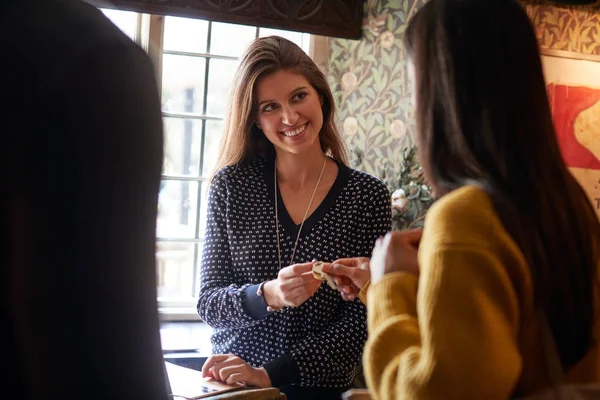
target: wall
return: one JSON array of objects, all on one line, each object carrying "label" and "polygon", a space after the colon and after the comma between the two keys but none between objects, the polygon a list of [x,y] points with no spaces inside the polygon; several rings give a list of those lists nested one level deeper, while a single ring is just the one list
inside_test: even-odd
[{"label": "wall", "polygon": [[400,171],[403,150],[412,146],[411,135],[414,131],[411,91],[406,69],[407,65],[406,57],[401,45],[401,39],[408,20],[426,0],[367,0],[365,4],[363,26],[364,37],[359,41],[338,39],[331,39],[328,67],[328,78],[338,106],[338,114],[343,133],[350,149],[354,167],[380,177],[392,187],[396,171]]},{"label": "wall", "polygon": [[540,1],[523,1],[528,14],[532,20],[536,29],[538,39],[542,48],[576,52],[586,54],[600,55],[600,1],[597,5],[584,7],[539,5]]},{"label": "wall", "polygon": [[[407,21],[426,0],[366,0],[364,4],[363,37],[360,41],[336,39],[330,40],[330,50],[327,66],[328,79],[334,94],[339,110],[340,125],[352,155],[353,166],[382,178],[392,190],[397,188],[398,175],[401,170],[405,150],[413,145],[411,136],[414,132],[413,113],[411,101],[411,90],[406,70],[407,63],[401,40]],[[524,5],[535,26],[540,45],[545,48],[600,55],[600,2],[596,6],[581,7],[544,5],[537,1],[523,1]]]}]

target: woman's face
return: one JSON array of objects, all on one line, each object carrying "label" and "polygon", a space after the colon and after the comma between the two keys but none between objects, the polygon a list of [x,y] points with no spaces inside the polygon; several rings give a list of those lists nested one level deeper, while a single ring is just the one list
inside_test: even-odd
[{"label": "woman's face", "polygon": [[278,153],[282,151],[297,155],[309,152],[316,146],[320,147],[319,136],[323,123],[323,115],[320,96],[303,75],[289,70],[280,70],[261,79],[257,84],[256,89],[258,104],[258,113],[256,121],[268,140],[274,145]]}]

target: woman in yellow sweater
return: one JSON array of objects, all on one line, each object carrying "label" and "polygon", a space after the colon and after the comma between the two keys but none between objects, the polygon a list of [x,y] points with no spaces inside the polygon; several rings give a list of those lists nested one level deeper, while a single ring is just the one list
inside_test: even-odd
[{"label": "woman in yellow sweater", "polygon": [[[552,122],[534,29],[521,5],[512,0],[431,0],[416,14],[407,27],[405,42],[411,63],[415,93],[417,137],[420,161],[438,199],[428,212],[423,232],[393,232],[378,241],[370,262],[370,287],[363,289],[368,309],[369,338],[364,353],[365,376],[374,399],[504,399],[533,394],[551,386],[547,371],[543,321],[547,319],[567,382],[600,382],[596,291],[600,252],[600,227],[593,206],[562,160]],[[353,286],[344,286],[344,297],[350,300],[365,283],[369,271],[367,259],[340,260],[324,271],[353,278]]]}]

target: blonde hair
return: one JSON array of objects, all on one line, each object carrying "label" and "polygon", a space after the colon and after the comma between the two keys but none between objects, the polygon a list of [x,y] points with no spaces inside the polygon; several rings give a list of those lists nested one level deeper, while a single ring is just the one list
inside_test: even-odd
[{"label": "blonde hair", "polygon": [[258,112],[256,87],[259,80],[279,70],[289,70],[302,74],[316,91],[323,102],[323,126],[319,135],[322,150],[344,165],[348,164],[347,151],[335,123],[335,107],[334,100],[325,76],[309,56],[293,42],[278,36],[270,36],[256,39],[250,44],[243,56],[235,75],[230,97],[223,135],[220,145],[218,158],[210,179],[223,167],[250,162],[260,157],[274,154],[274,147],[254,123]]}]

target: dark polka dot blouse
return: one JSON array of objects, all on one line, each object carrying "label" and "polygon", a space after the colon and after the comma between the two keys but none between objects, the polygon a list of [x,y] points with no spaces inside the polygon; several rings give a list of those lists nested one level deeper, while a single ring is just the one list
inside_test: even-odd
[{"label": "dark polka dot blouse", "polygon": [[[256,294],[260,282],[276,279],[279,271],[274,208],[274,158],[261,158],[252,163],[224,168],[213,179],[209,192],[207,225],[202,257],[200,292],[197,307],[200,318],[214,329],[212,337],[213,353],[231,353],[239,356],[251,365],[265,367],[274,386],[297,385],[319,387],[350,387],[366,340],[366,309],[360,301],[344,302],[339,293],[323,283],[314,296],[298,307],[269,313],[263,297]],[[370,257],[375,241],[391,229],[391,208],[389,190],[380,180],[370,175],[339,164],[338,175],[328,194],[312,215],[305,221],[297,248],[294,263],[310,262],[314,259],[330,262],[340,258],[360,256]],[[289,216],[280,195],[278,195],[281,257],[283,267],[289,262],[299,228]]]}]

